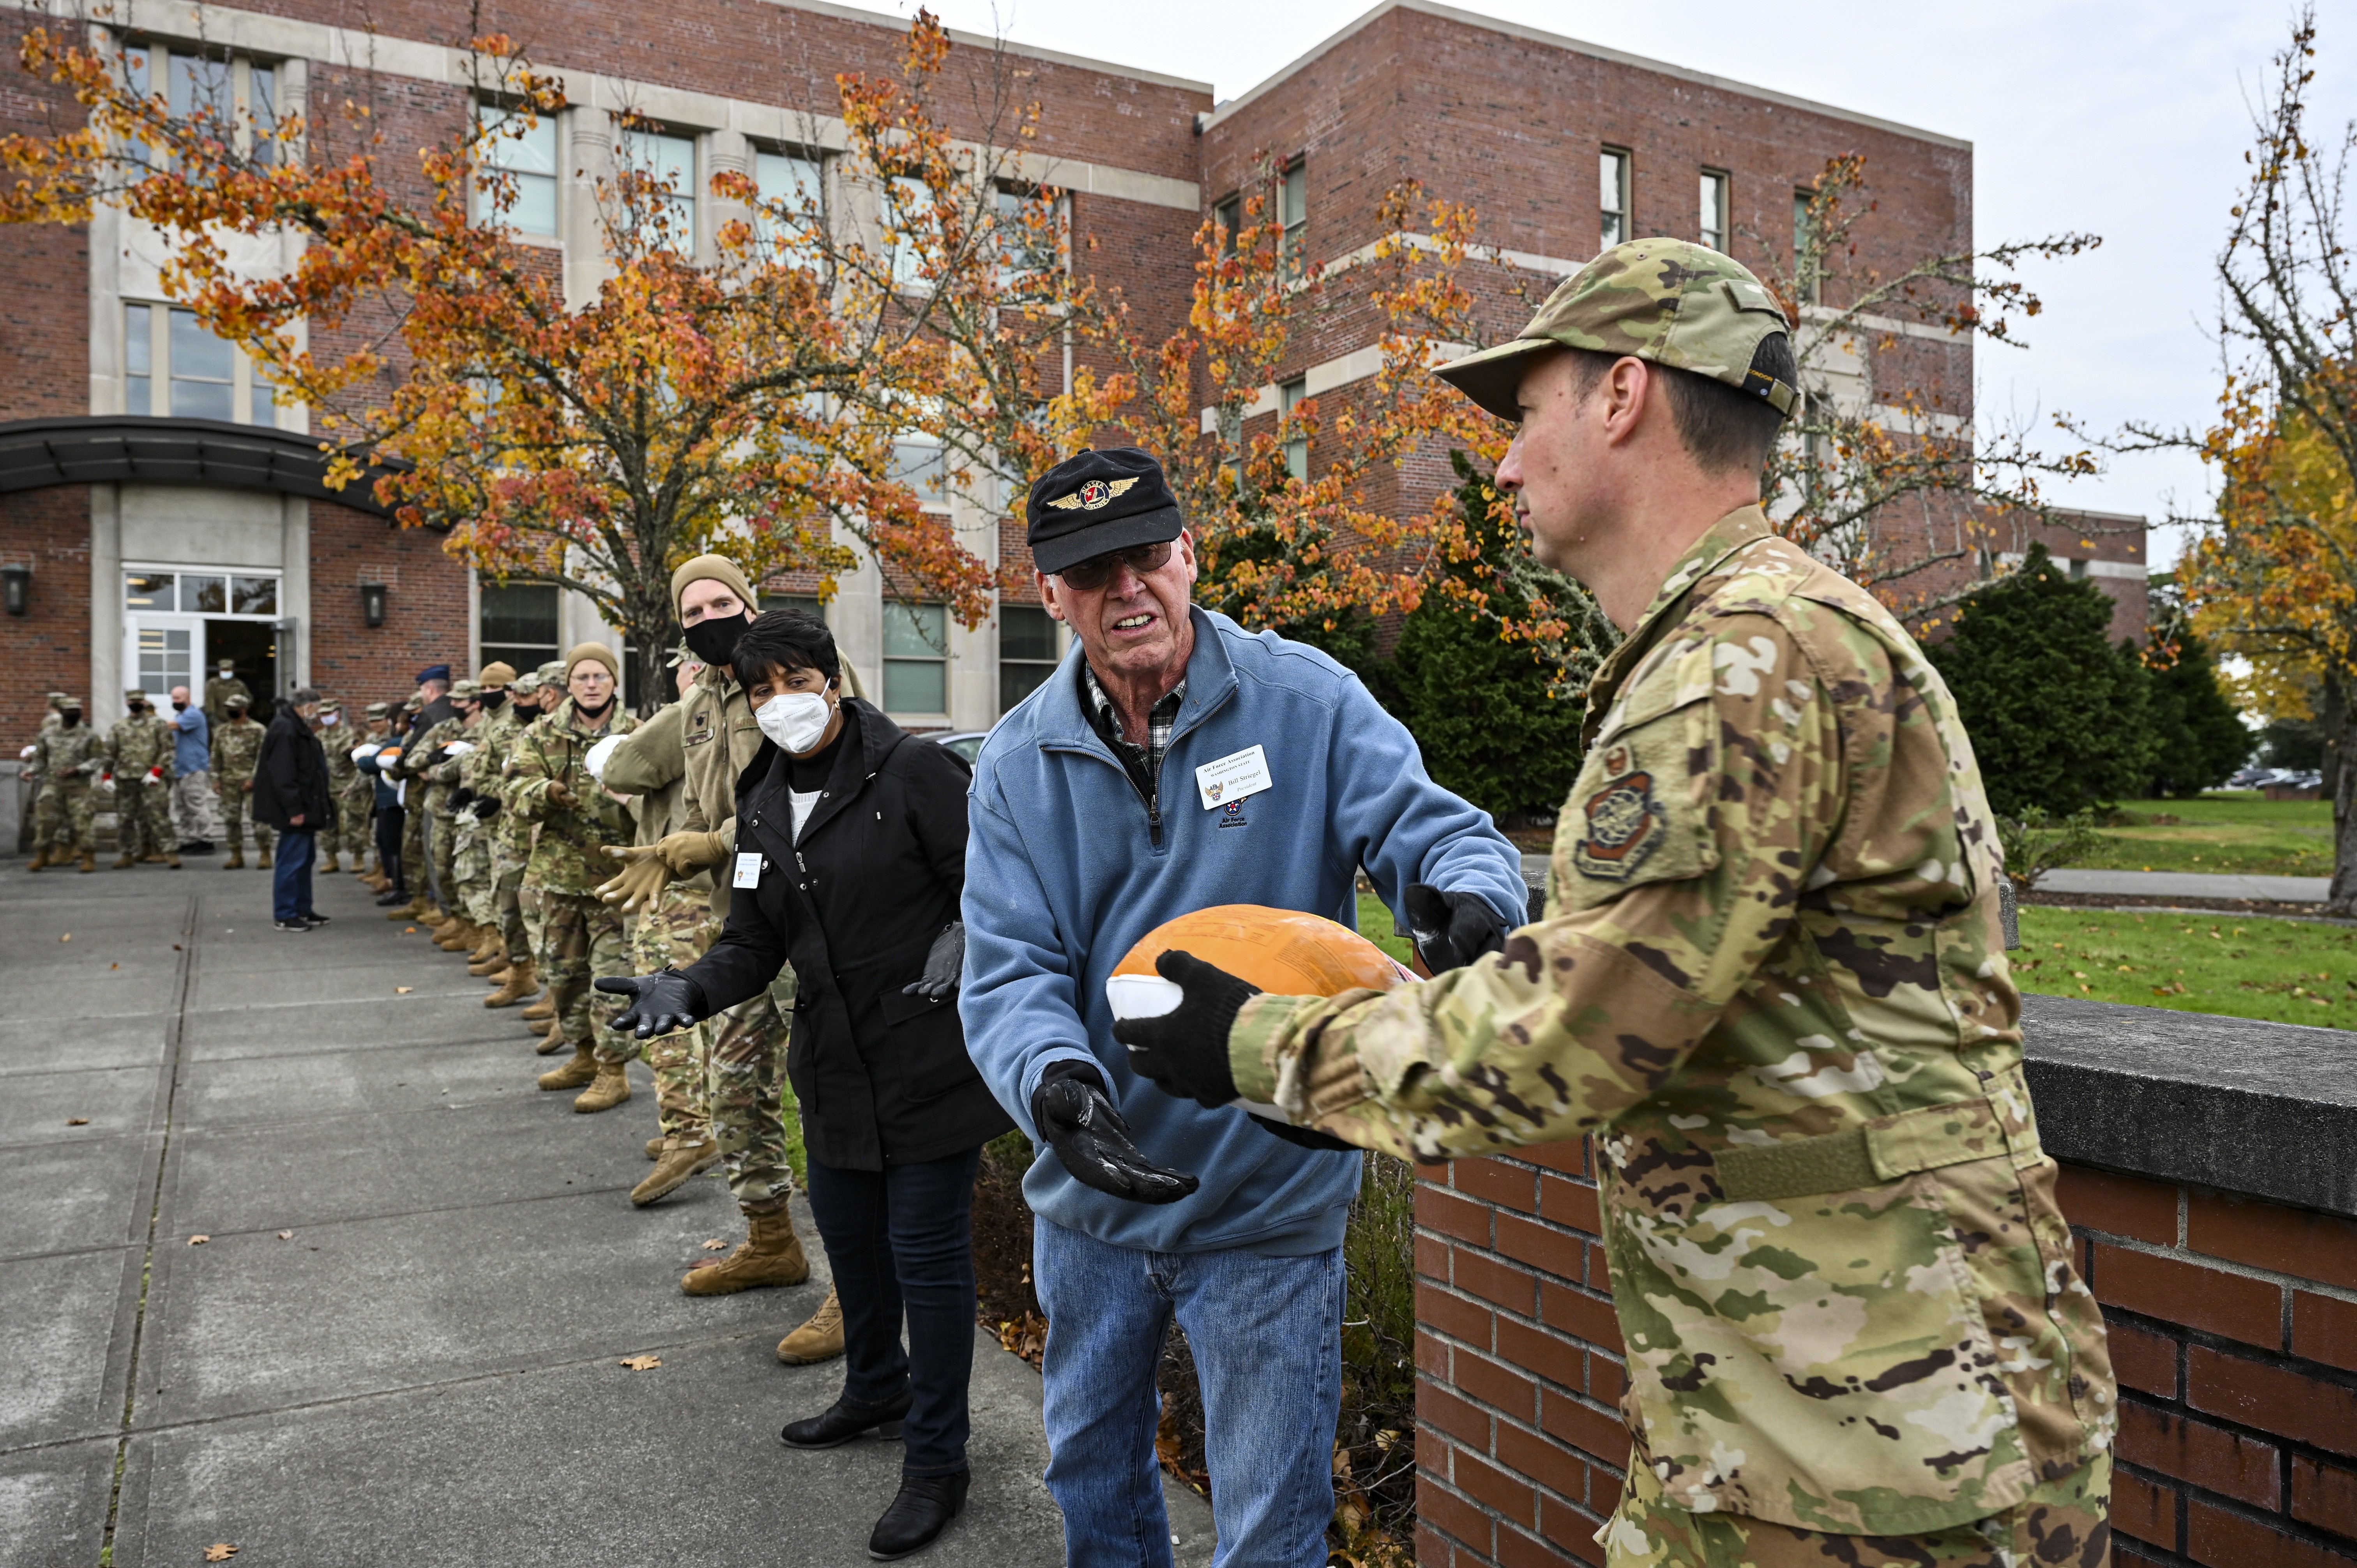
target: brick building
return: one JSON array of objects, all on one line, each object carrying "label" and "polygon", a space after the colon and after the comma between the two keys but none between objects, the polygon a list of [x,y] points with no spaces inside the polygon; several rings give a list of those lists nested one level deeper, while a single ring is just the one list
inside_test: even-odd
[{"label": "brick building", "polygon": [[[1721,244],[1757,266],[1791,259],[1796,192],[1836,153],[1864,153],[1879,213],[1855,266],[1889,268],[1970,236],[1972,153],[1964,142],[1415,0],[1386,0],[1268,80],[1222,103],[1208,85],[1020,45],[958,50],[952,70],[1016,70],[1046,106],[1037,149],[1092,266],[1161,331],[1184,315],[1196,226],[1273,168],[1290,243],[1329,266],[1373,242],[1383,193],[1403,177],[1477,209],[1500,260],[1478,279],[1490,331],[1510,331],[1553,283],[1619,237],[1658,231]],[[307,478],[304,410],[272,406],[242,358],[163,299],[156,242],[103,210],[86,230],[10,228],[0,328],[0,567],[29,574],[23,614],[0,618],[0,732],[27,732],[48,688],[88,691],[105,719],[126,684],[167,685],[225,655],[259,691],[313,682],[353,698],[396,694],[422,663],[546,657],[583,636],[610,636],[588,601],[550,588],[479,584],[429,535],[402,533],[348,491],[332,500]],[[516,221],[585,297],[600,264],[588,186],[615,156],[615,114],[627,106],[662,124],[670,154],[702,189],[722,169],[756,170],[764,153],[823,156],[839,70],[897,70],[900,24],[817,0],[679,0],[652,32],[627,14],[511,0],[482,12],[422,0],[364,8],[342,0],[197,6],[168,0],[141,8],[127,41],[161,91],[210,73],[243,106],[361,98],[418,141],[454,136],[478,107],[457,38],[474,27],[502,29],[565,82],[569,103],[529,155],[544,168]],[[872,565],[845,580],[828,615],[865,687],[917,728],[983,728],[1041,678],[1064,644],[1036,604],[1011,601],[971,633],[932,606],[895,606]],[[1377,322],[1348,308],[1332,312],[1260,403],[1267,413],[1306,396],[1344,403],[1376,368]],[[1968,420],[1973,394],[1970,346],[1917,328],[1900,335],[1877,385],[1903,381]],[[1020,534],[974,497],[943,500],[969,547],[991,562],[1020,564]],[[35,131],[71,122],[71,108],[14,70],[0,80],[0,128]],[[1446,452],[1413,461],[1390,501],[1417,509],[1449,478]],[[2143,554],[2140,524],[2132,549],[2054,546],[2114,573]],[[707,192],[694,217],[703,247],[726,213]],[[261,446],[276,455],[258,467],[221,454]]]}]

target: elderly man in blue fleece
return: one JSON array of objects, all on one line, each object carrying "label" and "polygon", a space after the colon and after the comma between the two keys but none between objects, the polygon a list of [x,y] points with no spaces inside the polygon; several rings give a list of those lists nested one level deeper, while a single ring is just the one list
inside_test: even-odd
[{"label": "elderly man in blue fleece", "polygon": [[963,904],[968,946],[961,1004],[969,1051],[997,1098],[1043,1148],[1024,1184],[1036,1216],[1034,1278],[1051,1326],[1044,1363],[1049,1488],[1065,1515],[1069,1561],[1080,1568],[1168,1564],[1172,1557],[1156,1464],[1157,1367],[1173,1313],[1187,1332],[1203,1386],[1220,1565],[1308,1568],[1324,1562],[1340,1389],[1343,1226],[1360,1180],[1360,1158],[1328,1138],[1163,1095],[1132,1074],[1113,1036],[1104,981],[1135,940],[1170,918],[1214,905],[1256,903],[1355,922],[1354,876],[1363,865],[1391,908],[1409,916],[1426,964],[1437,971],[1496,948],[1527,908],[1519,855],[1485,813],[1431,782],[1411,735],[1323,652],[1189,606],[1194,549],[1159,464],[1141,450],[1086,452],[1053,468],[1028,494],[1028,536],[1043,601],[1080,645],[1051,679],[999,724],[976,763]]}]

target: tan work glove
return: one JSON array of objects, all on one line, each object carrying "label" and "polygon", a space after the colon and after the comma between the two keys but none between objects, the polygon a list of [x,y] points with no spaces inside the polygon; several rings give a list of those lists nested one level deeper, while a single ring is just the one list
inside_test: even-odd
[{"label": "tan work glove", "polygon": [[683,832],[667,835],[652,848],[674,877],[685,877],[705,869],[718,866],[727,859],[731,847],[729,841],[718,832]]},{"label": "tan work glove", "polygon": [[629,914],[652,906],[673,877],[672,871],[662,859],[658,846],[619,848],[609,852],[624,863],[624,870],[595,890],[601,900]]}]

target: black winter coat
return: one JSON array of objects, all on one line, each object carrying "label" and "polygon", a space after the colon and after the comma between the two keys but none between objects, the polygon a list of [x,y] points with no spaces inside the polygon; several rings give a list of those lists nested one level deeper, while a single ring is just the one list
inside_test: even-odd
[{"label": "black winter coat", "polygon": [[[288,703],[283,703],[270,721],[257,758],[252,800],[254,819],[279,831],[317,831],[334,822],[330,782],[324,750],[310,725]],[[298,812],[306,819],[299,828],[294,828],[290,819]]]},{"label": "black winter coat", "polygon": [[920,976],[932,941],[959,917],[967,837],[968,767],[947,748],[909,736],[870,703],[849,698],[830,780],[797,842],[791,817],[789,758],[766,741],[737,779],[737,854],[760,856],[758,886],[735,889],[724,934],[687,974],[697,983],[709,1015],[760,993],[790,960],[798,981],[787,1071],[800,1102],[808,1156],[832,1167],[868,1170],[941,1158],[978,1146],[1013,1125],[967,1057],[954,993],[935,1003],[902,992]]}]

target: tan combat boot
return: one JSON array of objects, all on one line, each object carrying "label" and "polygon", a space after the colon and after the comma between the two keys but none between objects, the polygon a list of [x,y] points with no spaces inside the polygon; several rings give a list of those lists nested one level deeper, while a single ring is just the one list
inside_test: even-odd
[{"label": "tan combat boot", "polygon": [[415,920],[425,907],[425,895],[419,894],[409,904],[396,907],[387,911],[384,918],[394,923],[404,923]]},{"label": "tan combat boot", "polygon": [[779,1361],[788,1365],[809,1365],[840,1357],[845,1352],[843,1317],[836,1291],[832,1287],[815,1314],[780,1341],[776,1352]]},{"label": "tan combat boot", "polygon": [[38,872],[48,868],[49,862],[49,850],[46,844],[37,849],[27,868],[29,873]]},{"label": "tan combat boot", "polygon": [[92,873],[96,869],[93,851],[84,850],[81,854],[77,867],[78,871],[84,874]]},{"label": "tan combat boot", "polygon": [[469,925],[463,917],[456,917],[442,925],[434,934],[433,940],[436,946],[446,951],[469,951],[476,944]]},{"label": "tan combat boot", "polygon": [[151,848],[147,853],[139,857],[139,864],[167,864],[169,858],[167,852]]},{"label": "tan combat boot", "polygon": [[167,853],[163,857],[164,862],[170,869],[182,869],[182,861],[177,850]]},{"label": "tan combat boot", "polygon": [[749,1237],[720,1263],[693,1269],[682,1280],[683,1293],[698,1296],[734,1294],[747,1289],[800,1284],[808,1278],[810,1269],[785,1199],[778,1199],[773,1213],[748,1213]]},{"label": "tan combat boot", "polygon": [[514,965],[508,972],[508,978],[500,987],[485,999],[484,1006],[495,1008],[508,1006],[533,995],[540,990],[532,961],[527,959]]},{"label": "tan combat boot", "polygon": [[468,972],[476,977],[485,979],[495,986],[504,983],[511,966],[502,948],[489,957],[469,955],[468,965]]},{"label": "tan combat boot", "polygon": [[655,1170],[631,1191],[630,1200],[634,1207],[646,1207],[670,1194],[695,1176],[717,1164],[721,1156],[716,1142],[707,1138],[700,1142],[683,1142],[679,1147],[667,1151],[661,1150],[662,1139],[654,1140],[659,1156]]},{"label": "tan combat boot", "polygon": [[644,1146],[645,1156],[651,1161],[659,1161],[662,1155],[666,1140],[663,1136],[660,1135],[649,1140]]},{"label": "tan combat boot", "polygon": [[524,1021],[536,1024],[554,1017],[556,1009],[555,998],[553,992],[522,1010],[519,1016]]},{"label": "tan combat boot", "polygon": [[536,1054],[545,1056],[554,1054],[568,1043],[565,1038],[563,1019],[559,1018],[551,1018],[544,1034],[535,1047]]},{"label": "tan combat boot", "polygon": [[454,917],[428,897],[424,903],[422,912],[417,918],[416,923],[437,932],[441,927],[449,922]]},{"label": "tan combat boot", "polygon": [[112,865],[111,869],[132,869],[138,864],[137,858],[125,850]]},{"label": "tan combat boot", "polygon": [[470,962],[479,962],[490,966],[480,972],[489,973],[506,967],[506,946],[504,937],[496,929],[487,927],[477,927],[479,940],[470,957]]},{"label": "tan combat boot", "polygon": [[231,849],[223,869],[244,869],[245,864],[242,845]]},{"label": "tan combat boot", "polygon": [[598,1068],[592,1045],[587,1041],[575,1043],[575,1056],[568,1061],[539,1076],[538,1084],[543,1090],[554,1091],[584,1088],[598,1077]]},{"label": "tan combat boot", "polygon": [[319,873],[337,873],[342,870],[339,855],[331,851],[316,868]]},{"label": "tan combat boot", "polygon": [[260,869],[273,869],[273,857],[272,851],[269,847],[257,846],[257,856],[256,866]]},{"label": "tan combat boot", "polygon": [[630,1099],[632,1091],[629,1081],[625,1063],[601,1062],[597,1064],[594,1080],[574,1102],[573,1109],[576,1113],[592,1114],[614,1108]]}]

